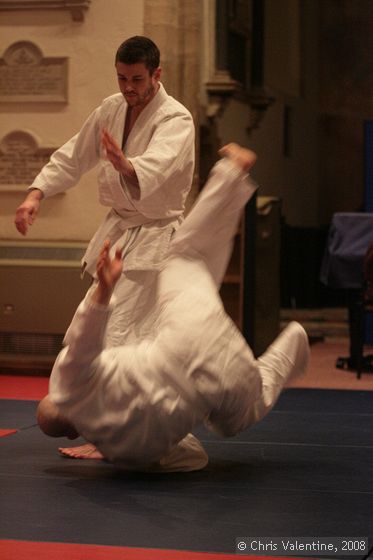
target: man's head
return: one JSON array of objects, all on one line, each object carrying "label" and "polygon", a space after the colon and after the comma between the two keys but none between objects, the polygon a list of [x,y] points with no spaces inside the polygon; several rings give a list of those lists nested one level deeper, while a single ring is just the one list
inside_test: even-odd
[{"label": "man's head", "polygon": [[150,39],[140,36],[135,36],[122,43],[118,49],[115,59],[115,65],[117,72],[119,86],[122,93],[130,107],[136,107],[141,110],[154,96],[158,90],[161,70],[159,66],[160,58],[159,49]]},{"label": "man's head", "polygon": [[135,36],[128,39],[121,44],[118,49],[115,58],[115,65],[119,62],[128,65],[143,63],[145,67],[149,70],[150,75],[153,75],[154,71],[159,68],[160,60],[160,53],[158,48],[152,40],[146,37],[140,36]]},{"label": "man's head", "polygon": [[57,407],[50,399],[48,395],[41,400],[37,409],[37,421],[40,428],[46,435],[53,437],[66,437],[70,439],[76,439],[79,435],[72,423],[63,416],[60,413]]}]

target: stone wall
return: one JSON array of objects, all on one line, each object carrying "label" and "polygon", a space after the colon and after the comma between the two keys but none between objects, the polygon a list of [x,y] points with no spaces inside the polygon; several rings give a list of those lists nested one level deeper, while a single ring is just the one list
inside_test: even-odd
[{"label": "stone wall", "polygon": [[[5,138],[5,152],[11,137],[14,147],[14,131],[22,141],[26,138],[30,144],[36,144],[37,156],[41,161],[40,150],[44,154],[60,146],[79,130],[85,119],[102,99],[118,91],[114,66],[115,51],[121,42],[130,36],[140,34],[149,35],[161,49],[162,80],[167,90],[188,107],[197,121],[198,117],[198,68],[199,62],[198,43],[200,3],[196,0],[186,2],[169,0],[125,2],[121,0],[95,0],[85,12],[83,21],[74,21],[69,11],[49,10],[1,12],[0,57],[2,59],[10,46],[17,42],[35,46],[45,57],[53,60],[61,58],[67,60],[67,95],[64,101],[46,101],[42,95],[17,103],[11,99],[0,102],[0,120],[1,140]],[[83,177],[77,187],[43,202],[39,216],[27,238],[38,240],[61,240],[88,241],[107,210],[98,205],[95,170]],[[26,184],[8,186],[3,184],[0,188],[0,237],[4,239],[20,239],[13,225],[14,211],[25,196]],[[31,168],[25,176],[32,174]]]}]

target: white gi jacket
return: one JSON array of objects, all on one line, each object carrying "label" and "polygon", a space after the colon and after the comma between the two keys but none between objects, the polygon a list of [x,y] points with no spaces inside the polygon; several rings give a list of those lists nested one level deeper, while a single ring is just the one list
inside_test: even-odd
[{"label": "white gi jacket", "polygon": [[92,274],[103,242],[107,238],[123,247],[125,254],[129,241],[126,231],[130,228],[147,224],[140,240],[141,250],[137,251],[138,242],[131,239],[131,253],[124,261],[124,270],[137,270],[156,269],[166,254],[172,232],[179,223],[192,182],[194,166],[194,127],[191,115],[183,105],[167,94],[161,83],[158,92],[139,115],[124,147],[125,154],[135,169],[140,189],[131,187],[106,159],[101,146],[101,132],[105,127],[121,147],[128,104],[121,93],[106,98],[100,107],[96,108],[88,118],[79,132],[53,154],[48,164],[43,168],[30,187],[40,189],[46,198],[65,191],[75,185],[83,174],[98,164],[99,199],[101,204],[112,208],[90,243],[83,260],[86,264],[86,270]]},{"label": "white gi jacket", "polygon": [[198,423],[205,422],[208,427],[226,436],[233,435],[261,419],[275,403],[285,382],[295,372],[304,370],[308,357],[307,336],[298,324],[288,327],[263,356],[256,360],[242,335],[225,312],[218,293],[223,267],[227,264],[242,208],[257,187],[228,161],[224,160],[216,165],[194,208],[176,233],[168,256],[159,275],[156,335],[153,339],[104,349],[104,332],[111,312],[110,307],[96,305],[87,299],[80,305],[66,336],[66,346],[58,357],[50,378],[50,398],[83,436],[100,450],[106,458],[127,469],[157,470],[190,470],[194,468],[193,440],[187,435]]},{"label": "white gi jacket", "polygon": [[261,397],[262,383],[255,358],[241,334],[224,311],[217,291],[223,268],[217,262],[226,265],[242,208],[256,187],[227,161],[221,161],[196,205],[176,234],[171,246],[171,251],[160,273],[157,312],[156,336],[152,339],[105,349],[104,334],[111,311],[110,307],[93,304],[88,298],[80,305],[65,338],[66,346],[58,357],[50,379],[50,397],[64,415],[71,420],[80,434],[96,445],[106,458],[126,468],[148,469],[169,455],[196,425],[205,421],[217,431],[230,435],[245,427],[259,417],[256,401]]}]

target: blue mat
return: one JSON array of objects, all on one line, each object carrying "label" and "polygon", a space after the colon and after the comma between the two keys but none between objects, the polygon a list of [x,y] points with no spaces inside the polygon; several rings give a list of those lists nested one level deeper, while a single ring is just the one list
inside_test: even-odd
[{"label": "blue mat", "polygon": [[[196,435],[201,438],[210,457],[209,466],[203,472],[165,475],[149,475],[121,472],[108,463],[67,459],[56,454],[57,445],[71,446],[70,440],[54,440],[41,434],[35,424],[34,412],[36,404],[25,401],[0,401],[0,427],[19,427],[24,428],[16,434],[0,439],[0,538],[6,539],[52,541],[203,551],[234,552],[236,536],[373,537],[373,396],[367,392],[292,389],[284,392],[275,408],[260,424],[234,438],[223,440],[201,429]],[[353,556],[357,560],[365,556]]]}]

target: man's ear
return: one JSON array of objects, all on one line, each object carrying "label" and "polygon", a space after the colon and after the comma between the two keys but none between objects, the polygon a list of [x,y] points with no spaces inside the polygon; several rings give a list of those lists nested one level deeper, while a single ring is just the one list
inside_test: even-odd
[{"label": "man's ear", "polygon": [[153,75],[154,79],[157,81],[159,81],[161,76],[162,70],[161,66],[160,68],[159,66],[158,68],[154,70]]}]

